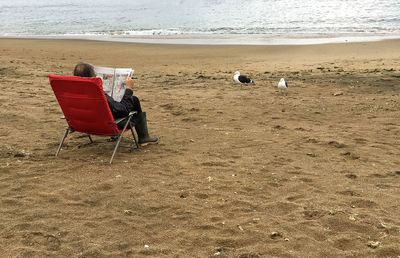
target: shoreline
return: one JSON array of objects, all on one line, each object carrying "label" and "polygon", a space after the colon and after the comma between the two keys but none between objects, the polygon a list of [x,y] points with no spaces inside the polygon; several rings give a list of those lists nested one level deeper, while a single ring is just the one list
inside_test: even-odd
[{"label": "shoreline", "polygon": [[116,42],[131,43],[177,45],[207,45],[211,46],[216,45],[239,46],[264,46],[295,45],[316,45],[329,44],[354,43],[375,42],[400,39],[400,35],[345,35],[347,34],[333,36],[322,34],[306,34],[294,36],[282,36],[276,35],[274,36],[262,34],[232,34],[228,35],[217,34],[185,34],[183,35],[140,35],[136,36],[128,35],[18,35],[0,36],[0,39],[34,39],[57,40],[83,40],[87,41]]}]

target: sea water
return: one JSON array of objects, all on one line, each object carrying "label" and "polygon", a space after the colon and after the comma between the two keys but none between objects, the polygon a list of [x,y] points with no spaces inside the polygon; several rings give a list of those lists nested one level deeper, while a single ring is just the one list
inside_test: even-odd
[{"label": "sea water", "polygon": [[166,43],[237,44],[292,44],[334,42],[338,41],[379,39],[400,37],[400,0],[232,0],[76,0],[0,0],[0,37],[26,37],[104,39],[118,41],[153,42]]}]

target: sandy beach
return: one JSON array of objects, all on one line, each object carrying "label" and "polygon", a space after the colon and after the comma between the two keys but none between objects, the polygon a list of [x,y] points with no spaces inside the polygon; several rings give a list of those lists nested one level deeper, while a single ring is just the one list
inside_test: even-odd
[{"label": "sandy beach", "polygon": [[[223,46],[142,44],[68,40],[42,40],[0,39],[0,237],[0,257],[231,257],[246,258],[271,257],[400,257],[400,40],[375,42],[294,46]],[[67,125],[47,79],[49,73],[71,75],[74,65],[80,61],[86,61],[99,66],[131,67],[135,69],[136,91],[148,116],[150,132],[161,139],[159,144],[131,151],[129,139],[123,141],[112,165],[107,164],[115,145],[106,138],[94,137],[94,144],[77,134],[68,138],[58,158],[53,156]],[[256,83],[248,86],[233,84],[232,75],[237,70],[252,77]],[[280,94],[275,86],[282,76],[289,82],[288,96]]]}]

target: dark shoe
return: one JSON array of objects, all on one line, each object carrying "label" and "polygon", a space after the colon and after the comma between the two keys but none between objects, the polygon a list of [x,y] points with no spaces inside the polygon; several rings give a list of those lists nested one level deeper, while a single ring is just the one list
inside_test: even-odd
[{"label": "dark shoe", "polygon": [[119,137],[117,136],[111,136],[109,140],[110,142],[115,141],[117,141]]},{"label": "dark shoe", "polygon": [[138,122],[135,126],[136,131],[138,135],[139,141],[139,145],[144,146],[151,144],[156,144],[160,141],[159,140],[157,137],[153,137],[149,135],[147,126],[146,113],[144,112],[140,112],[142,113],[138,113]]},{"label": "dark shoe", "polygon": [[157,137],[150,137],[150,136],[147,138],[139,138],[139,144],[140,146],[144,146],[152,144],[158,144],[159,140]]}]

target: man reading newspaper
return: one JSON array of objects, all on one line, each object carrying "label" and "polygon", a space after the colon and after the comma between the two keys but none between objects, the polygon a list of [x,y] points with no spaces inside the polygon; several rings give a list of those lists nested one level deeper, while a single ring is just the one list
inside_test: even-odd
[{"label": "man reading newspaper", "polygon": [[[116,88],[111,90],[111,94],[115,96],[121,94],[120,91],[124,91],[119,102],[108,94],[110,94],[108,87],[111,85],[105,85],[106,90],[105,95],[109,106],[114,118],[116,119],[126,117],[132,111],[137,111],[137,115],[134,119],[136,123],[135,124],[135,129],[138,135],[139,140],[139,144],[142,146],[150,144],[156,144],[160,140],[156,137],[149,136],[147,125],[146,112],[143,112],[141,106],[140,101],[138,97],[133,95],[134,80],[129,76],[120,81],[124,83],[121,89]],[[79,63],[75,66],[74,73],[73,71],[74,76],[87,77],[96,77],[97,75],[93,66],[87,63]],[[119,94],[114,95],[114,90]],[[103,83],[107,80],[103,79]],[[104,84],[103,87],[104,90]]]}]

